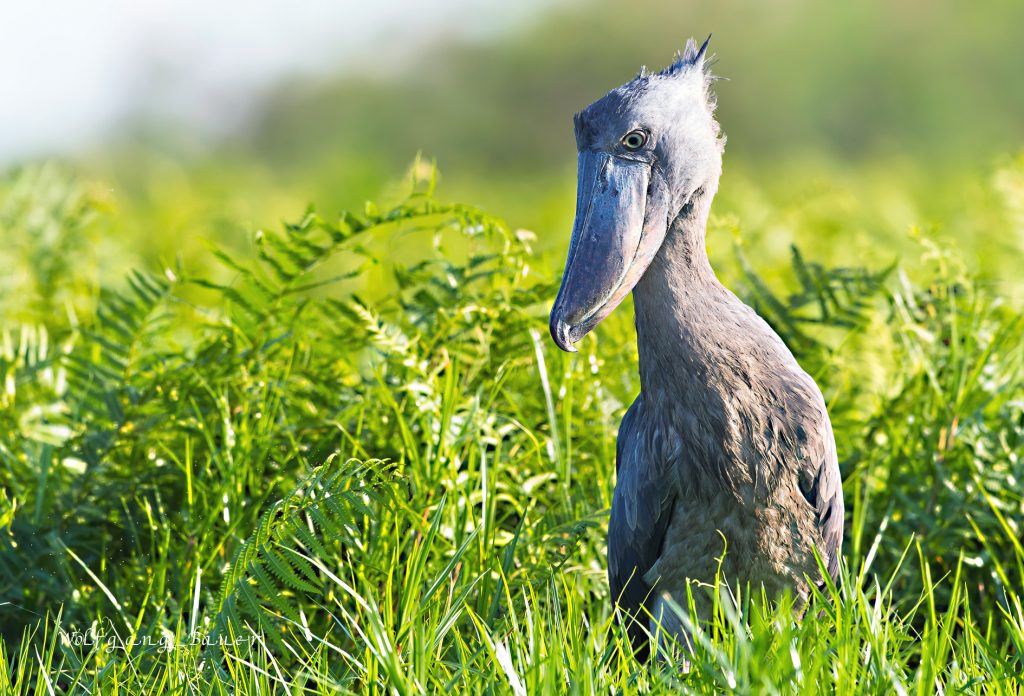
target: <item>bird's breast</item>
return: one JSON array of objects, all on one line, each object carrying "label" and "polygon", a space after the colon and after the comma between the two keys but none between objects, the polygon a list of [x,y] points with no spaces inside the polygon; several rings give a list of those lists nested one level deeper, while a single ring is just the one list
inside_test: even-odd
[{"label": "bird's breast", "polygon": [[753,507],[741,504],[730,492],[723,489],[700,504],[679,500],[673,511],[660,557],[644,578],[648,583],[678,598],[684,592],[688,580],[711,584],[718,576],[729,584],[762,583],[771,595],[788,588],[796,590],[798,594],[806,593],[805,575],[815,579],[819,572],[811,547],[820,543],[815,530],[812,511],[793,486],[787,486],[774,503]]}]

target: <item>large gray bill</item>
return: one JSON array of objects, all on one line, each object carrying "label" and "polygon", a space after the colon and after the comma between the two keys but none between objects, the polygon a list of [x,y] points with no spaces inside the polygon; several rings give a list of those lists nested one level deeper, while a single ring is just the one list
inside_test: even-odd
[{"label": "large gray bill", "polygon": [[572,344],[578,341],[613,310],[638,281],[664,239],[666,223],[664,207],[659,199],[652,208],[648,197],[650,186],[651,168],[649,164],[592,151],[583,151],[579,153],[576,215],[566,264],[560,288],[550,316],[550,330],[555,343],[563,350],[574,351]]}]

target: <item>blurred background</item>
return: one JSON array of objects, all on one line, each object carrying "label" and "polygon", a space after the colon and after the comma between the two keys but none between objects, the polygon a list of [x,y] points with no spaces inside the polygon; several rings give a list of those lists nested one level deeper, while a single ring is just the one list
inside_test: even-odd
[{"label": "blurred background", "polygon": [[[244,251],[254,230],[298,218],[310,202],[326,218],[376,199],[398,198],[417,152],[438,164],[441,198],[475,204],[537,235],[546,262],[557,271],[573,215],[575,159],[571,114],[633,76],[642,64],[661,68],[689,38],[713,33],[720,121],[728,138],[724,174],[709,241],[713,256],[724,258],[735,237],[758,252],[767,273],[793,242],[821,261],[877,266],[918,253],[911,238],[921,231],[951,242],[972,269],[993,282],[1013,281],[1024,241],[1024,158],[1023,3],[1013,0],[964,3],[953,0],[875,0],[842,4],[796,0],[681,3],[676,0],[523,0],[511,4],[467,0],[352,2],[254,2],[51,0],[45,3],[8,3],[0,11],[0,165],[4,172],[0,205],[0,263],[59,243],[81,247],[75,268],[54,271],[101,277],[180,258],[193,268],[208,263],[210,242]],[[63,207],[86,207],[96,215],[73,230],[59,229]],[[5,305],[17,304],[15,273],[0,288]]]}]

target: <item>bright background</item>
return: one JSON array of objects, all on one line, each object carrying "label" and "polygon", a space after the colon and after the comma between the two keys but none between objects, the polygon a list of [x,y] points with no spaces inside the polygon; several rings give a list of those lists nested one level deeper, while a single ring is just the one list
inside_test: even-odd
[{"label": "bright background", "polygon": [[[825,5],[807,0],[766,3],[745,0],[687,5],[659,0],[630,3],[574,0],[491,3],[455,0],[436,2],[150,2],[61,0],[42,3],[7,3],[0,16],[0,166],[7,168],[53,158],[99,187],[116,211],[104,257],[118,269],[181,258],[202,266],[208,239],[243,249],[252,230],[297,217],[309,202],[326,216],[393,192],[417,153],[436,160],[442,175],[441,197],[480,204],[517,227],[532,228],[557,260],[571,224],[575,164],[570,115],[646,66],[662,66],[687,39],[714,33],[720,120],[729,139],[717,215],[768,259],[783,258],[793,240],[822,260],[880,264],[907,255],[906,234],[912,225],[952,241],[971,266],[992,278],[1009,277],[1024,236],[1021,212],[1008,203],[1023,184],[1019,154],[1024,143],[1023,4],[1012,0],[971,3],[913,0]],[[777,214],[788,207],[800,208],[797,223]]]}]

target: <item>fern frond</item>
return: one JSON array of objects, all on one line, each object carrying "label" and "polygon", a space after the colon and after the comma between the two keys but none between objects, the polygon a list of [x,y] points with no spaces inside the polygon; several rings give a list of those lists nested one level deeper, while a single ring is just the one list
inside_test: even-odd
[{"label": "fern frond", "polygon": [[319,572],[304,557],[301,549],[312,549],[321,560],[330,557],[325,540],[344,546],[353,542],[360,532],[355,518],[375,514],[369,504],[387,504],[392,480],[389,465],[379,460],[339,462],[333,459],[309,475],[291,492],[273,505],[263,514],[250,537],[241,545],[222,582],[213,620],[215,635],[225,635],[247,617],[264,627],[280,619],[296,624],[302,623],[296,597],[308,601],[309,596],[322,591]]},{"label": "fern frond", "polygon": [[799,283],[799,288],[784,298],[772,290],[754,269],[740,247],[737,243],[735,253],[747,283],[746,301],[773,326],[800,358],[815,350],[827,350],[827,346],[816,336],[803,328],[811,325],[847,329],[862,327],[868,319],[871,303],[882,298],[885,281],[894,266],[874,272],[863,268],[836,267],[828,268],[819,263],[806,261],[797,247],[791,245],[791,262],[792,274]]}]

